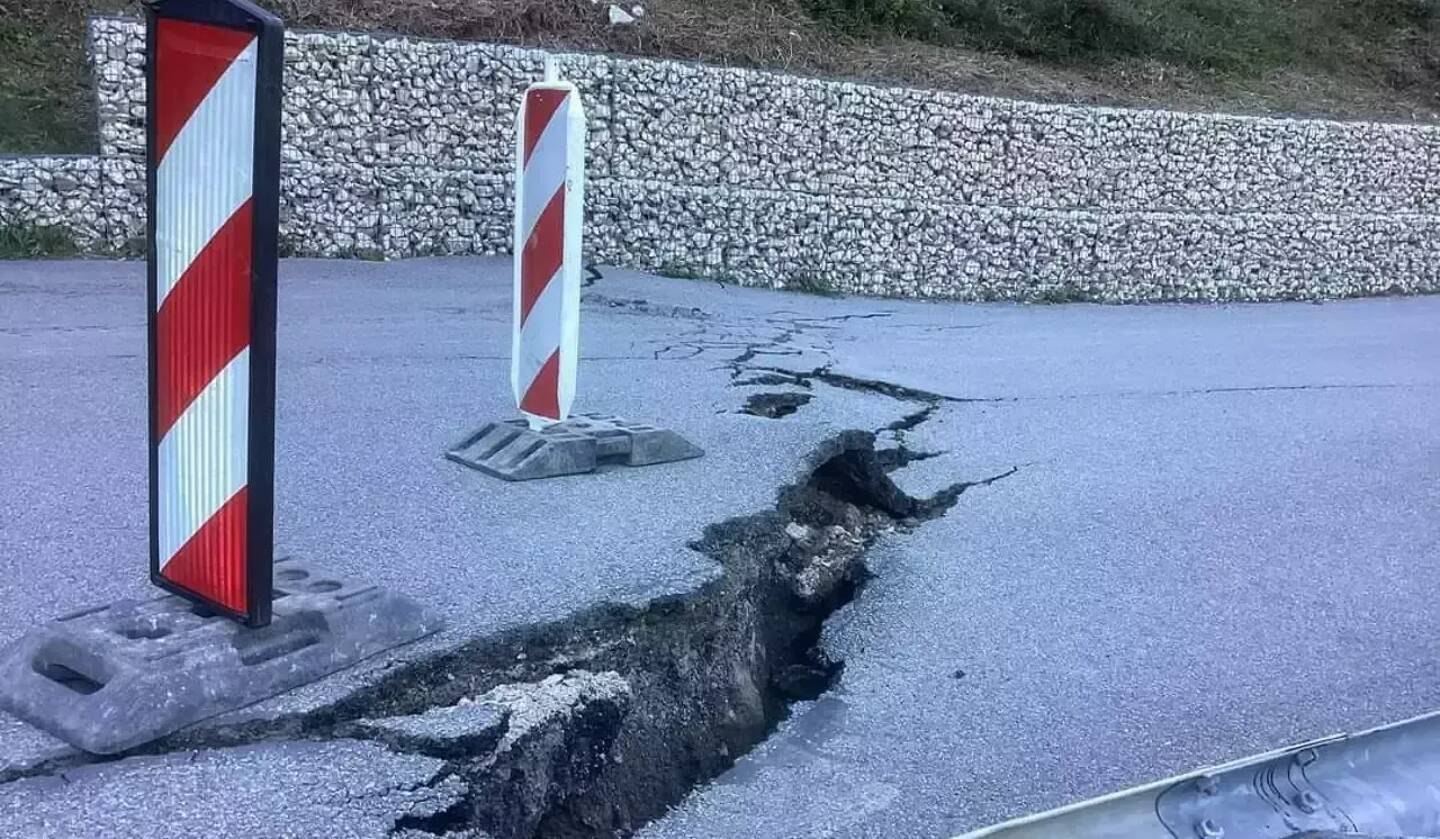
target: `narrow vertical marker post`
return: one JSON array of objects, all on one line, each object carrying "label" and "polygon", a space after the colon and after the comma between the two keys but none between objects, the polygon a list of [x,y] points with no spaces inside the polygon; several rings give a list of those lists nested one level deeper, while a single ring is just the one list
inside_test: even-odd
[{"label": "narrow vertical marker post", "polygon": [[585,115],[576,86],[560,80],[553,57],[546,57],[545,81],[529,86],[523,95],[517,123],[513,325],[511,381],[516,402],[532,429],[540,429],[567,419],[575,394],[578,350],[580,281],[584,198]]},{"label": "narrow vertical marker post", "polygon": [[446,459],[507,481],[524,481],[593,472],[607,465],[646,466],[700,457],[704,452],[674,431],[600,412],[569,416],[576,391],[585,174],[585,118],[577,87],[559,79],[557,60],[546,56],[543,81],[529,86],[523,93],[517,120],[513,319],[511,381],[515,401],[524,419],[491,421],[447,448]]},{"label": "narrow vertical marker post", "polygon": [[280,20],[245,0],[158,0],[147,4],[147,201],[150,567],[153,583],[255,627],[269,623],[272,597],[275,326],[281,86],[284,34]]}]

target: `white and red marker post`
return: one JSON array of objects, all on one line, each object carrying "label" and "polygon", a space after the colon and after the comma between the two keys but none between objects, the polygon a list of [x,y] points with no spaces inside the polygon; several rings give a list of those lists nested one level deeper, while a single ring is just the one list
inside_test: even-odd
[{"label": "white and red marker post", "polygon": [[147,183],[150,564],[152,582],[253,626],[269,623],[272,598],[275,323],[281,87],[283,31],[280,20],[245,0],[158,0],[147,4]]},{"label": "white and red marker post", "polygon": [[547,57],[545,81],[529,86],[523,96],[517,122],[514,263],[514,305],[511,380],[517,405],[535,429],[567,419],[575,395],[578,348],[582,230],[584,205],[585,116],[578,92],[573,84],[558,80],[553,60]]}]

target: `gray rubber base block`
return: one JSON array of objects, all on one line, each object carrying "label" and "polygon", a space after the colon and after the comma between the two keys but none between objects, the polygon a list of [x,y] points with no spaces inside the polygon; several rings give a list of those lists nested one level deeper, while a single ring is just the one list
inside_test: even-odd
[{"label": "gray rubber base block", "polygon": [[239,708],[313,681],[390,648],[419,639],[440,629],[441,620],[413,601],[377,587],[334,579],[292,559],[277,561],[272,624],[256,629],[244,627],[173,595],[146,601],[124,601],[66,616],[27,634],[0,653],[0,708],[80,748],[96,754],[112,754],[154,740],[194,722]]},{"label": "gray rubber base block", "polygon": [[704,452],[673,431],[601,414],[584,414],[537,431],[530,429],[524,419],[490,423],[468,436],[445,454],[451,460],[505,480],[519,481],[591,472],[603,464],[642,466],[700,457]]}]

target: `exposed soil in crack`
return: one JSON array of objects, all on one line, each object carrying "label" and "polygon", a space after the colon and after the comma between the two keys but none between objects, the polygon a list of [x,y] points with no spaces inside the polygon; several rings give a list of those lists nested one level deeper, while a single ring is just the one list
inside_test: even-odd
[{"label": "exposed soil in crack", "polygon": [[806,388],[812,388],[811,382],[798,374],[777,371],[758,374],[746,379],[737,379],[730,384],[734,386],[796,386]]},{"label": "exposed soil in crack", "polygon": [[[794,319],[767,340],[679,342],[656,352],[657,357],[731,346],[738,353],[728,364],[735,384],[812,388],[812,379],[838,387],[874,392],[923,406],[883,429],[896,444],[877,452],[874,432],[841,433],[809,455],[803,480],[778,492],[775,509],[714,524],[691,546],[719,563],[724,572],[698,592],[638,609],[607,605],[558,623],[487,639],[392,677],[335,709],[335,720],[422,713],[516,682],[554,681],[558,674],[610,673],[623,678],[627,699],[625,713],[605,713],[584,723],[575,743],[566,742],[562,769],[506,766],[488,752],[467,757],[430,749],[426,753],[447,758],[449,770],[470,780],[466,801],[435,815],[396,826],[436,834],[478,828],[495,837],[629,835],[724,769],[770,733],[795,701],[817,698],[843,671],[843,662],[830,660],[818,642],[827,617],[859,595],[869,575],[863,557],[876,539],[888,532],[914,528],[948,510],[972,483],[959,482],[926,499],[913,498],[894,485],[889,472],[937,453],[911,450],[903,433],[930,420],[947,396],[835,374],[827,366],[807,373],[757,367],[756,358],[790,352],[788,345],[809,329],[824,326],[827,319]],[[812,393],[794,392],[753,394],[743,410],[762,416],[784,417],[812,399]],[[649,313],[641,300],[608,303]]]},{"label": "exposed soil in crack", "polygon": [[[770,733],[795,701],[819,697],[842,672],[843,662],[828,659],[818,641],[826,619],[860,593],[869,575],[863,558],[884,533],[915,528],[947,511],[967,488],[1004,477],[954,485],[930,498],[915,498],[900,490],[887,475],[902,460],[927,456],[902,446],[877,452],[872,432],[851,431],[823,443],[807,459],[802,480],[779,491],[774,509],[713,524],[691,546],[720,563],[724,573],[694,593],[636,608],[610,603],[559,622],[504,632],[400,669],[321,713],[224,729],[208,727],[178,734],[131,754],[220,747],[266,740],[360,738],[446,761],[433,783],[464,784],[464,796],[430,813],[397,815],[396,835],[470,835],[475,830],[496,838],[629,835],[719,773]],[[521,710],[456,732],[430,723],[432,714],[457,712],[484,698],[557,688],[578,684],[575,706],[544,725],[520,726]],[[375,722],[398,716],[417,723],[418,737],[383,731]],[[619,687],[585,696],[584,686],[597,679]]]},{"label": "exposed soil in crack", "polygon": [[627,835],[683,798],[694,786],[718,775],[771,731],[795,700],[815,698],[830,686],[844,664],[827,658],[817,643],[825,619],[859,593],[867,576],[864,554],[882,533],[916,527],[946,511],[971,484],[959,483],[929,499],[912,498],[888,478],[889,463],[875,451],[873,433],[847,431],[811,454],[807,479],[780,491],[775,509],[711,525],[692,546],[722,564],[725,574],[693,595],[636,609],[608,605],[567,621],[487,639],[396,674],[333,710],[330,720],[310,720],[311,735],[344,729],[344,720],[420,713],[479,695],[505,683],[535,681],[561,673],[610,671],[622,677],[629,690],[628,712],[594,715],[560,750],[567,755],[564,771],[530,774],[497,764],[489,751],[467,756],[424,750],[447,758],[449,771],[466,778],[471,791],[464,803],[435,816],[405,821],[405,829],[440,833],[477,827],[496,837]]},{"label": "exposed soil in crack", "polygon": [[[902,401],[924,402],[932,406],[931,411],[942,402],[956,403],[978,401],[945,395],[879,380],[862,378],[836,373],[828,367],[822,367],[803,375],[843,389],[877,393]],[[929,415],[927,414],[920,419],[911,420],[908,416],[903,422],[909,421],[916,425]]]},{"label": "exposed soil in crack", "polygon": [[789,392],[754,393],[748,397],[744,406],[740,409],[742,413],[773,419],[782,418],[793,414],[801,407],[809,403],[813,397],[811,393]]},{"label": "exposed soil in crack", "polygon": [[933,401],[922,410],[908,414],[900,419],[886,426],[886,430],[894,432],[904,432],[915,428],[930,419],[939,408],[939,403]]},{"label": "exposed soil in crack", "polygon": [[926,451],[912,449],[904,445],[891,448],[877,450],[877,458],[884,469],[888,472],[893,472],[914,463],[941,456],[944,451]]}]

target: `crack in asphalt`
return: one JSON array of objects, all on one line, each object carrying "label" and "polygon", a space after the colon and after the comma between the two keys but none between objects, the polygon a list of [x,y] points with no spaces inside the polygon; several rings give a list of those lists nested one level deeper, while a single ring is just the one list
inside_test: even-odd
[{"label": "crack in asphalt", "polygon": [[[965,491],[1009,478],[1020,466],[977,480],[956,481],[928,498],[914,498],[896,487],[887,473],[941,453],[907,447],[902,435],[934,419],[943,403],[979,402],[832,371],[833,361],[805,373],[754,364],[765,357],[815,352],[830,358],[831,346],[795,346],[813,330],[832,330],[847,321],[890,317],[888,312],[828,317],[768,318],[769,335],[745,335],[754,323],[721,325],[702,314],[695,326],[653,353],[654,359],[691,358],[716,350],[736,353],[725,364],[733,384],[768,384],[779,381],[810,389],[813,381],[924,406],[878,429],[842,432],[810,454],[808,478],[778,491],[775,509],[713,524],[690,547],[713,558],[724,570],[718,578],[685,596],[653,602],[643,607],[605,603],[559,621],[532,625],[473,639],[451,650],[398,665],[365,687],[323,708],[276,718],[184,731],[109,759],[86,756],[43,763],[2,779],[61,774],[74,766],[146,755],[303,740],[363,739],[404,754],[395,742],[356,731],[357,720],[423,714],[508,683],[535,683],[583,668],[622,673],[635,692],[634,708],[610,709],[544,741],[568,768],[535,772],[528,755],[517,751],[511,783],[488,778],[494,753],[449,757],[429,781],[364,794],[366,800],[458,782],[467,789],[462,798],[432,813],[397,813],[392,832],[445,833],[485,828],[497,837],[629,834],[733,763],[771,733],[795,700],[816,698],[832,687],[845,663],[830,660],[818,641],[827,618],[859,595],[870,573],[864,558],[875,541],[894,530],[908,531],[951,510]],[[819,394],[803,393],[780,399],[762,393],[755,410],[790,411]],[[682,319],[694,316],[640,300],[613,304],[645,315]],[[896,445],[877,453],[874,439],[882,432],[894,433]]]},{"label": "crack in asphalt", "polygon": [[[713,335],[712,324],[702,324],[672,339],[653,352],[654,360],[665,360],[694,358],[708,351],[739,349],[740,353],[727,360],[725,367],[731,370],[733,378],[743,373],[741,368],[762,355],[791,356],[803,355],[803,350],[788,348],[796,339],[812,329],[822,330],[835,329],[852,320],[864,320],[893,317],[891,312],[875,312],[815,317],[793,312],[787,317],[772,315],[720,325],[725,330]],[[765,337],[731,334],[756,328],[778,330],[777,334]],[[689,355],[669,355],[683,349],[689,351]]]},{"label": "crack in asphalt", "polygon": [[931,419],[939,408],[939,403],[931,403],[921,410],[907,415],[885,426],[885,430],[896,432],[902,432],[911,430]]}]

